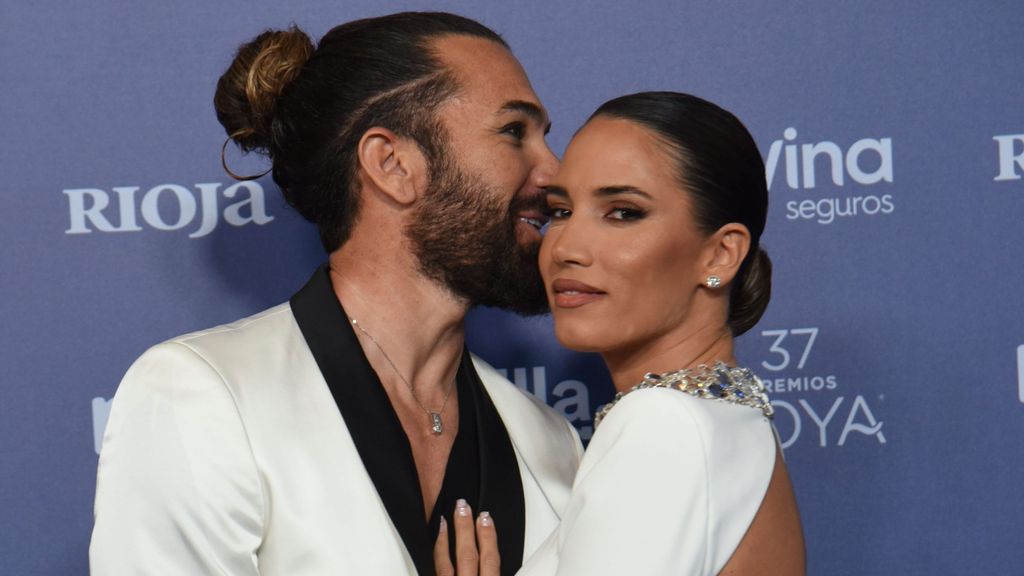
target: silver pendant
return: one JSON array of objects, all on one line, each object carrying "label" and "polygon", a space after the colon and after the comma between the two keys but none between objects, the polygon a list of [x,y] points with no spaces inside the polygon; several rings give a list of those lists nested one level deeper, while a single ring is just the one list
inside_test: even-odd
[{"label": "silver pendant", "polygon": [[431,430],[433,434],[438,435],[442,434],[443,429],[442,426],[441,414],[434,412],[429,413],[431,419],[432,425]]}]

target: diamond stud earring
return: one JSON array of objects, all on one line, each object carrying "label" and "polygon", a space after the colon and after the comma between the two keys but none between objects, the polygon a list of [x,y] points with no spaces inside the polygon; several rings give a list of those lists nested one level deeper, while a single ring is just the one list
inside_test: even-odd
[{"label": "diamond stud earring", "polygon": [[721,280],[719,276],[714,275],[710,275],[705,279],[705,284],[708,288],[715,289],[721,287]]}]

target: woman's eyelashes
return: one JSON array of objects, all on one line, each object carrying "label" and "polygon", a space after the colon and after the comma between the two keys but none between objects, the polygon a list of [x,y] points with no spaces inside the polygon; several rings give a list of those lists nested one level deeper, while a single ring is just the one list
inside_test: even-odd
[{"label": "woman's eyelashes", "polygon": [[[618,222],[628,222],[641,220],[647,216],[647,211],[641,208],[634,206],[615,206],[604,209],[602,217],[606,219]],[[571,209],[561,204],[549,204],[544,207],[543,211],[545,216],[552,221],[565,220],[569,218],[573,213]]]},{"label": "woman's eyelashes", "polygon": [[620,206],[618,207],[614,207],[608,212],[607,217],[613,220],[626,221],[634,221],[643,219],[647,215],[646,211],[638,207],[631,207]]},{"label": "woman's eyelashes", "polygon": [[571,211],[567,208],[560,206],[546,205],[541,209],[544,216],[550,220],[563,220],[567,218],[571,215]]}]

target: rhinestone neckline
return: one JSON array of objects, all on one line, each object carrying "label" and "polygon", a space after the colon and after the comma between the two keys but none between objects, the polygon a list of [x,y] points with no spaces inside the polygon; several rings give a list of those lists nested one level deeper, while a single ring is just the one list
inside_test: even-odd
[{"label": "rhinestone neckline", "polygon": [[761,381],[748,368],[730,367],[720,361],[709,367],[705,365],[663,373],[646,373],[644,380],[630,389],[616,394],[612,401],[600,408],[595,415],[595,429],[610,411],[623,397],[636,390],[651,388],[666,388],[678,390],[699,398],[722,401],[734,404],[760,409],[766,418],[772,418],[774,412]]}]

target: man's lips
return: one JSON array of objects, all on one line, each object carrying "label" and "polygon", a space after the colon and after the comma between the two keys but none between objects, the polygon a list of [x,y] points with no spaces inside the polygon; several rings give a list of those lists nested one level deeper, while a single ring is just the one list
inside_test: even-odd
[{"label": "man's lips", "polygon": [[525,210],[517,213],[518,220],[532,226],[539,231],[547,221],[547,219],[540,210]]},{"label": "man's lips", "polygon": [[598,300],[607,294],[606,293],[585,283],[574,280],[564,279],[557,279],[552,283],[551,288],[554,295],[554,306],[561,308],[576,308]]}]

